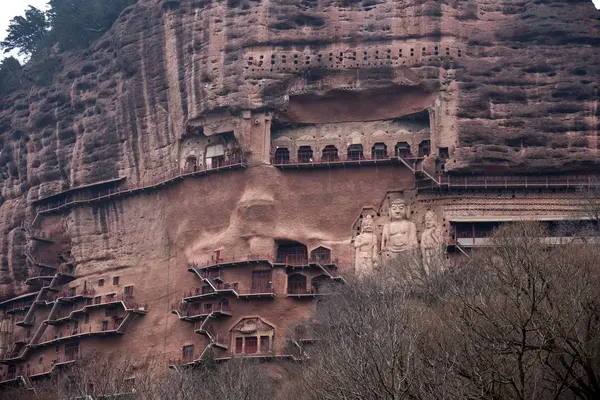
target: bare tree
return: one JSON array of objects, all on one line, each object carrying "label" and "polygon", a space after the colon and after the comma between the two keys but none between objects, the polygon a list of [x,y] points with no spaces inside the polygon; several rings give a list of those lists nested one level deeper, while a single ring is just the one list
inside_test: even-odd
[{"label": "bare tree", "polygon": [[171,372],[160,377],[154,386],[153,396],[147,398],[170,400],[198,400],[203,399],[230,400],[262,400],[274,397],[274,381],[269,375],[267,370],[269,366],[244,358],[235,358],[222,364],[199,366],[197,368]]},{"label": "bare tree", "polygon": [[492,240],[492,246],[478,253],[470,267],[462,271],[460,279],[455,280],[455,296],[445,308],[450,341],[442,342],[447,347],[453,344],[461,369],[460,373],[490,398],[517,399],[537,399],[575,397],[586,399],[600,396],[598,384],[600,361],[600,293],[597,289],[600,282],[600,272],[596,266],[600,252],[596,246],[576,244],[548,245],[544,239],[550,235],[540,224],[519,224],[501,227]]},{"label": "bare tree", "polygon": [[310,357],[298,372],[306,399],[451,399],[460,398],[483,399],[528,399],[599,398],[600,346],[600,271],[597,267],[600,251],[595,245],[571,243],[559,245],[544,240],[550,234],[539,224],[520,224],[501,227],[491,239],[491,246],[476,253],[462,268],[429,278],[406,280],[406,275],[399,265],[400,278],[396,278],[391,267],[384,276],[350,283],[320,305],[317,317],[317,343],[306,352]]}]

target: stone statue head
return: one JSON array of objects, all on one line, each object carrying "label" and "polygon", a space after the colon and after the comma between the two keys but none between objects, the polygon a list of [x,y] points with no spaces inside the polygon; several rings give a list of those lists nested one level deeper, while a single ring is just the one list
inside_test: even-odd
[{"label": "stone statue head", "polygon": [[433,210],[428,210],[425,215],[424,218],[424,224],[426,229],[431,229],[435,228],[437,224],[436,220],[436,216]]},{"label": "stone statue head", "polygon": [[367,215],[363,220],[361,224],[361,233],[365,233],[366,232],[370,233],[374,232],[375,227],[374,224],[374,220],[372,215]]},{"label": "stone statue head", "polygon": [[409,214],[409,210],[407,202],[403,199],[399,198],[392,201],[389,208],[389,214],[390,220],[395,220],[408,219]]}]

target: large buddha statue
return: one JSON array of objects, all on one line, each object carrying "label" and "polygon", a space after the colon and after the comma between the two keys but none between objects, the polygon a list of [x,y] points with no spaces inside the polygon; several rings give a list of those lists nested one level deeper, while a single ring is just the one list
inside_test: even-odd
[{"label": "large buddha statue", "polygon": [[417,229],[415,224],[408,219],[409,215],[408,206],[404,199],[395,199],[390,203],[389,212],[389,217],[390,221],[384,226],[381,243],[381,252],[387,259],[391,259],[400,253],[418,249]]},{"label": "large buddha statue", "polygon": [[355,272],[358,279],[371,275],[378,266],[378,255],[379,249],[377,236],[375,232],[375,226],[373,217],[371,215],[367,215],[363,220],[361,226],[361,233],[356,237],[354,242],[355,252]]}]

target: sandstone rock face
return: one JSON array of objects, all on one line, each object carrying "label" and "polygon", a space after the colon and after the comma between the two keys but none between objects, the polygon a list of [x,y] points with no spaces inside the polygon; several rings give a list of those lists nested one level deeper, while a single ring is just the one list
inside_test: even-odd
[{"label": "sandstone rock face", "polygon": [[[364,153],[374,157],[376,146],[384,143],[389,154],[397,143],[406,143],[415,156],[426,140],[433,154],[446,155],[445,171],[451,174],[588,172],[598,167],[598,99],[600,16],[590,1],[406,0],[143,0],[124,11],[110,32],[81,54],[54,54],[47,59],[48,85],[27,88],[0,99],[1,177],[0,295],[5,299],[30,290],[24,281],[35,272],[24,253],[31,247],[23,223],[56,238],[53,245],[33,245],[38,256],[70,252],[76,266],[74,285],[97,285],[98,280],[120,276],[120,286],[135,285],[137,298],[149,304],[150,312],[119,341],[134,354],[146,355],[159,344],[159,351],[175,358],[185,341],[205,341],[167,313],[170,305],[199,284],[186,268],[189,261],[207,263],[218,249],[224,257],[271,254],[279,241],[299,241],[311,250],[324,245],[338,258],[341,269],[354,267],[353,226],[365,206],[378,210],[388,191],[415,189],[415,176],[408,169],[390,165],[349,168],[283,171],[272,166],[277,148],[289,149],[292,161],[308,147],[308,158],[326,157],[325,147],[334,146],[343,153],[353,145],[364,146]],[[37,214],[35,201],[71,188],[126,178],[107,187],[143,185],[196,163],[215,167],[222,152],[243,154],[247,168],[216,173],[102,202],[83,204],[52,214]],[[310,312],[291,301],[244,305],[244,317],[267,315],[264,324],[281,331]],[[421,200],[420,219],[433,199]],[[446,198],[448,208],[457,202]]]}]

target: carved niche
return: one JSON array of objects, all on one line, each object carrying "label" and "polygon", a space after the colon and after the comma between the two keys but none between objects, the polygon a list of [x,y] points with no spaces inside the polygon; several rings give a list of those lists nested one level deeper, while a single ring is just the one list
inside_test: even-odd
[{"label": "carved niche", "polygon": [[432,210],[427,210],[424,217],[424,230],[421,236],[421,251],[423,267],[425,275],[428,275],[432,273],[442,272],[444,263],[444,259],[443,255],[444,251],[443,246],[443,232],[438,226],[436,213]]},{"label": "carved niche", "polygon": [[411,219],[412,215],[409,202],[402,192],[390,192],[381,204],[379,212],[372,208],[364,208],[360,217],[353,227],[353,244],[355,255],[355,274],[359,279],[368,276],[382,267],[401,268],[406,274],[407,278],[414,278],[444,271],[445,261],[443,239],[443,231],[440,227],[436,213],[432,210],[422,209],[417,213],[420,229]]},{"label": "carved niche", "polygon": [[258,317],[249,317],[241,320],[231,329],[232,347],[234,354],[247,354],[245,355],[271,353],[273,349],[275,327]]},{"label": "carved niche", "polygon": [[360,234],[356,236],[354,240],[355,256],[355,273],[358,278],[363,278],[372,274],[374,270],[379,267],[379,242],[377,233],[375,231],[376,226],[374,216],[368,213],[364,218],[362,218]]}]

